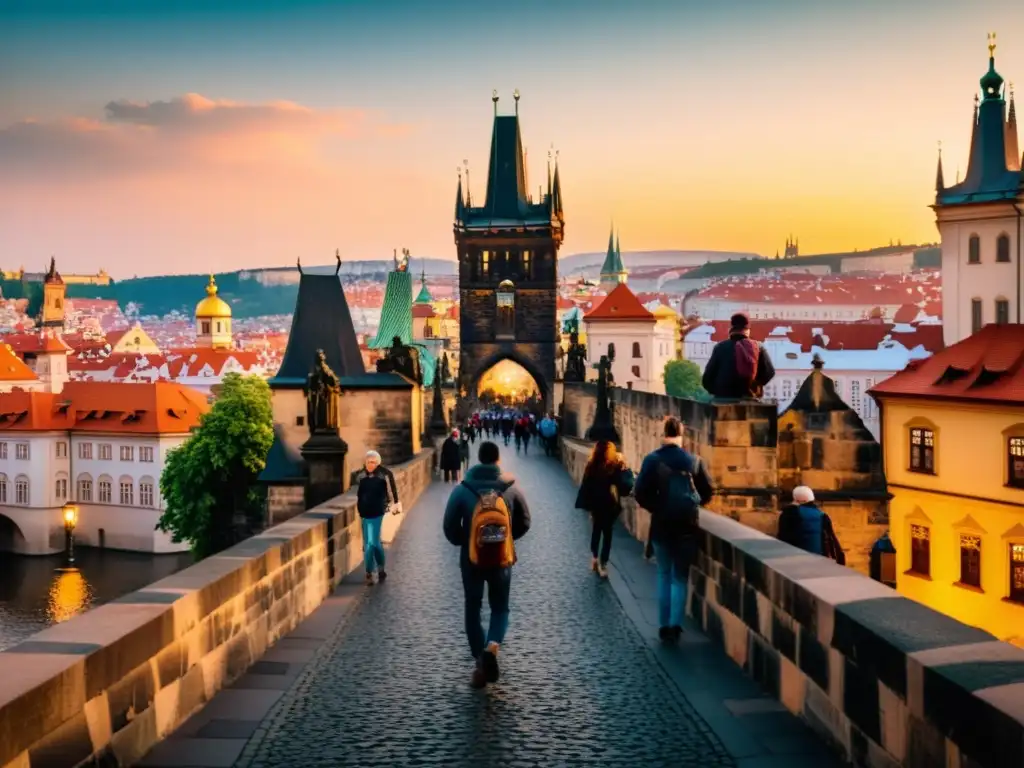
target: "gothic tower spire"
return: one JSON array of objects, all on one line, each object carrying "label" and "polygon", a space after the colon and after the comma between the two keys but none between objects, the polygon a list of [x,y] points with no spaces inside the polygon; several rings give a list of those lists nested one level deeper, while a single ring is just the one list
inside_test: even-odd
[{"label": "gothic tower spire", "polygon": [[1018,135],[1013,84],[1009,83],[1009,98],[1008,117],[1005,130],[1006,160],[1007,169],[1013,171],[1017,171],[1021,170],[1021,160],[1018,142]]},{"label": "gothic tower spire", "polygon": [[936,194],[939,195],[943,192],[945,187],[944,182],[942,159],[941,140],[938,144],[938,154],[936,178]]}]

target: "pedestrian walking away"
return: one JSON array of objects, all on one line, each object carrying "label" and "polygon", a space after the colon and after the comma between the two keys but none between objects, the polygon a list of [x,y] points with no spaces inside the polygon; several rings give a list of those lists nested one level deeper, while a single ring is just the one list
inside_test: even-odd
[{"label": "pedestrian walking away", "polygon": [[576,507],[588,511],[592,518],[591,553],[591,568],[602,578],[607,578],[607,564],[609,560],[614,525],[621,512],[621,500],[633,490],[634,476],[611,441],[601,439],[595,446],[587,464],[576,501]]},{"label": "pedestrian walking away", "polygon": [[365,456],[364,467],[357,477],[357,509],[361,522],[364,550],[365,581],[367,585],[373,585],[375,573],[379,582],[384,582],[387,576],[385,569],[385,555],[381,538],[383,518],[389,511],[393,514],[400,514],[402,509],[395,480],[391,471],[382,465],[380,453],[371,450]]},{"label": "pedestrian walking away", "polygon": [[650,534],[658,571],[659,636],[663,642],[677,641],[682,633],[682,620],[689,570],[696,553],[699,530],[699,507],[710,502],[713,492],[710,478],[704,465],[699,459],[682,448],[682,428],[678,418],[666,417],[663,429],[663,446],[645,457],[636,481],[634,494],[638,504],[651,513]]},{"label": "pedestrian walking away", "polygon": [[[498,654],[508,628],[512,570],[516,561],[515,542],[529,531],[531,519],[527,502],[515,486],[515,478],[501,471],[499,447],[487,440],[481,444],[478,455],[479,463],[468,471],[464,481],[451,492],[444,514],[443,529],[447,541],[460,548],[460,564],[465,600],[465,630],[471,653],[476,662],[470,681],[473,687],[482,688],[499,680]],[[485,636],[481,621],[481,611],[485,588],[490,609],[489,627]]]},{"label": "pedestrian walking away", "polygon": [[462,463],[459,446],[459,431],[455,428],[442,444],[440,454],[440,468],[443,474],[444,483],[458,482]]},{"label": "pedestrian walking away", "polygon": [[469,468],[470,460],[470,442],[467,434],[464,430],[459,439],[460,464],[460,468],[463,473]]}]

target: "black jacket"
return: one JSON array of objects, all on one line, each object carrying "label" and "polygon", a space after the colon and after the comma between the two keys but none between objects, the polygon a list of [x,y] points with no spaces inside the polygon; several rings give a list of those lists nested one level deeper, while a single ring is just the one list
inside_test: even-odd
[{"label": "black jacket", "polygon": [[774,366],[763,344],[759,344],[758,364],[753,388],[738,376],[735,359],[737,341],[746,338],[743,334],[731,334],[729,339],[715,345],[702,377],[702,384],[705,390],[715,397],[727,399],[758,398],[762,396],[764,387],[776,376]]},{"label": "black jacket", "polygon": [[663,464],[673,471],[691,473],[693,484],[702,505],[706,505],[713,497],[713,487],[704,463],[696,460],[694,456],[677,445],[669,443],[651,453],[644,459],[636,483],[634,494],[638,504],[651,513],[651,539],[655,541],[665,541],[666,537],[659,524],[659,514],[666,506],[685,503],[689,500],[663,498],[662,485],[659,472],[659,465]]},{"label": "black jacket", "polygon": [[478,498],[471,488],[478,491],[497,490],[505,500],[510,512],[513,539],[519,539],[529,531],[531,523],[530,510],[523,495],[514,486],[516,478],[503,472],[497,464],[476,464],[468,470],[463,481],[452,490],[444,513],[443,528],[445,536],[450,543],[460,547],[460,563],[464,568],[470,565],[468,557],[468,535]]},{"label": "black jacket", "polygon": [[389,501],[388,492],[390,488],[392,502],[399,502],[397,487],[392,472],[381,464],[370,474],[364,468],[357,476],[357,509],[362,518],[377,518],[382,516],[386,513]]},{"label": "black jacket", "polygon": [[634,474],[628,467],[621,466],[608,472],[596,471],[584,475],[575,504],[577,508],[586,510],[597,517],[602,518],[618,516],[621,512],[621,500],[632,492],[634,484]]},{"label": "black jacket", "polygon": [[441,447],[440,466],[442,470],[456,471],[461,469],[461,459],[459,445],[455,439],[450,436],[444,442]]},{"label": "black jacket", "polygon": [[812,501],[801,505],[793,504],[783,509],[778,521],[778,539],[793,546],[811,553],[828,557],[843,566],[846,561],[845,555],[828,514],[818,508]]}]

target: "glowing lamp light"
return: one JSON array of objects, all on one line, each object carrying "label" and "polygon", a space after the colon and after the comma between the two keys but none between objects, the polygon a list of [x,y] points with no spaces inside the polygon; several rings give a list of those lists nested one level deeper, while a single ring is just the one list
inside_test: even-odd
[{"label": "glowing lamp light", "polygon": [[77,505],[72,502],[66,502],[62,508],[62,517],[65,528],[70,531],[76,527],[79,515],[79,509]]}]

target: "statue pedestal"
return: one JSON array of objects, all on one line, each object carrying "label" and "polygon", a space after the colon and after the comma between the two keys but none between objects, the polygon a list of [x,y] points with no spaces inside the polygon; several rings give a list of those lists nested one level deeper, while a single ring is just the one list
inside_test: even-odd
[{"label": "statue pedestal", "polygon": [[604,419],[597,417],[586,433],[586,439],[590,441],[608,440],[616,444],[620,443],[621,439],[610,417]]},{"label": "statue pedestal", "polygon": [[301,454],[307,465],[308,473],[305,491],[305,506],[307,510],[326,502],[346,491],[349,479],[346,465],[347,445],[335,430],[316,431],[300,448]]}]

